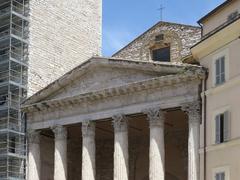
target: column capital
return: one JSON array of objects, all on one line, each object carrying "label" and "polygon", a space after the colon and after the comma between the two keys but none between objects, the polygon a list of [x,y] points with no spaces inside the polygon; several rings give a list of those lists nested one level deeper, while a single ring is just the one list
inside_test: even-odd
[{"label": "column capital", "polygon": [[118,115],[114,115],[112,118],[113,120],[113,124],[115,132],[124,132],[128,130],[128,128],[127,124],[128,124],[126,116],[123,114],[116,114]]},{"label": "column capital", "polygon": [[164,125],[165,116],[166,112],[165,112],[159,108],[157,106],[156,108],[152,108],[146,109],[142,112],[147,115],[147,119],[149,120],[150,127],[159,126],[163,127]]},{"label": "column capital", "polygon": [[32,144],[39,144],[40,142],[40,131],[29,129],[27,133],[28,142]]},{"label": "column capital", "polygon": [[94,137],[95,135],[95,123],[90,121],[86,121],[82,122],[82,136],[85,137]]},{"label": "column capital", "polygon": [[199,124],[200,122],[200,116],[201,118],[200,111],[200,103],[201,105],[200,101],[196,101],[194,102],[183,104],[181,108],[183,112],[184,111],[189,117],[189,123],[195,123]]},{"label": "column capital", "polygon": [[67,138],[67,129],[63,126],[59,125],[55,125],[57,126],[52,127],[52,131],[53,131],[55,136],[55,140],[62,140]]}]

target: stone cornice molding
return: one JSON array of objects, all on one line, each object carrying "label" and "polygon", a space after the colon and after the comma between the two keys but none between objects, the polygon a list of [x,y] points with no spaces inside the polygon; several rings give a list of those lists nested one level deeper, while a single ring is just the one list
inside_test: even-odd
[{"label": "stone cornice molding", "polygon": [[156,107],[157,108],[152,108],[144,110],[143,109],[143,113],[147,115],[147,119],[149,120],[149,124],[150,128],[152,127],[161,126],[159,127],[164,127],[164,123],[166,115],[166,112],[162,111],[161,109]]},{"label": "stone cornice molding", "polygon": [[200,101],[194,101],[196,102],[186,103],[188,104],[183,104],[181,108],[182,108],[182,112],[183,111],[188,115],[189,119],[189,123],[194,124],[199,124],[201,119],[200,110],[200,105],[201,105]]},{"label": "stone cornice molding", "polygon": [[155,62],[144,61],[130,60],[118,58],[113,58],[96,57],[92,57],[64,75],[62,76],[57,80],[53,82],[46,87],[29,98],[23,103],[26,105],[33,104],[43,100],[53,93],[57,92],[60,88],[61,89],[73,81],[77,78],[83,75],[87,72],[89,72],[90,69],[104,67],[115,68],[135,69],[142,70],[146,72],[156,72],[156,73],[160,72],[164,73],[169,74],[179,73],[187,69],[193,70],[200,69],[204,70],[204,68],[200,66],[181,63],[176,63],[178,64],[173,63]]},{"label": "stone cornice molding", "polygon": [[82,136],[85,137],[94,137],[95,135],[95,123],[90,121],[86,121],[82,122]]},{"label": "stone cornice molding", "polygon": [[28,142],[28,143],[35,144],[39,144],[40,142],[40,132],[36,130],[28,130],[27,134]]},{"label": "stone cornice molding", "polygon": [[65,140],[67,137],[67,129],[64,127],[59,125],[55,125],[57,126],[52,127],[52,131],[53,131],[55,136],[55,140]]},{"label": "stone cornice molding", "polygon": [[97,101],[105,98],[124,95],[139,92],[150,89],[154,89],[160,87],[167,87],[184,83],[192,81],[198,81],[203,80],[201,79],[205,77],[205,71],[203,71],[203,69],[192,71],[188,70],[181,74],[169,75],[158,77],[146,80],[128,84],[126,85],[104,89],[98,91],[86,93],[71,97],[67,97],[62,99],[56,99],[45,101],[38,103],[30,105],[24,106],[22,108],[23,111],[28,112],[47,111],[50,109],[58,109],[62,107],[72,107],[81,103],[83,103],[91,101]]},{"label": "stone cornice molding", "polygon": [[112,117],[113,121],[114,131],[117,132],[127,132],[128,130],[128,121],[125,115],[121,114],[116,114],[118,115],[115,115]]}]

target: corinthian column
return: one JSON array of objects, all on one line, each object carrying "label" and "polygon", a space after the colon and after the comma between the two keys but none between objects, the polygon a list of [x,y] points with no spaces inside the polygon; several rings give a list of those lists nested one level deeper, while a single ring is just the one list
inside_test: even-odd
[{"label": "corinthian column", "polygon": [[95,123],[91,122],[83,122],[82,125],[82,180],[95,180]]},{"label": "corinthian column", "polygon": [[114,173],[114,180],[128,180],[129,173],[128,156],[128,131],[127,120],[124,115],[117,115],[113,117],[114,129]]},{"label": "corinthian column", "polygon": [[29,146],[28,159],[28,180],[40,180],[40,170],[41,166],[40,153],[40,133],[36,131],[29,131],[28,134],[28,142]]},{"label": "corinthian column", "polygon": [[183,106],[182,109],[183,111],[187,113],[189,121],[189,128],[188,147],[188,180],[199,180],[199,156],[199,144],[200,124],[200,104],[199,102],[195,102]]},{"label": "corinthian column", "polygon": [[67,129],[62,126],[57,126],[53,128],[53,131],[55,135],[55,141],[54,166],[54,180],[66,180],[67,178]]},{"label": "corinthian column", "polygon": [[164,135],[164,128],[165,112],[162,111],[158,108],[153,108],[145,111],[147,115],[149,121],[150,131],[150,140],[149,159],[150,160],[149,167],[149,180],[164,180],[165,176],[165,154]]}]

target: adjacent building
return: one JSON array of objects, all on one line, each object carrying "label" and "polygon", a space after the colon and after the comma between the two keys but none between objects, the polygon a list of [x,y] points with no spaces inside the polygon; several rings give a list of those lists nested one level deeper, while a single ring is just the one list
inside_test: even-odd
[{"label": "adjacent building", "polygon": [[201,127],[201,145],[200,149],[201,163],[201,180],[232,180],[239,179],[240,175],[240,162],[239,158],[240,148],[240,120],[239,122],[240,113],[239,108],[240,104],[240,100],[239,96],[240,92],[240,56],[239,52],[240,46],[240,0],[228,0],[211,12],[202,18],[199,23],[202,27],[202,31],[203,35],[202,40],[191,49],[193,56],[200,64],[208,69],[208,77],[201,95],[203,100],[204,107],[203,116],[203,123]]},{"label": "adjacent building", "polygon": [[90,0],[56,0],[0,0],[0,179],[6,180],[13,179],[19,180],[25,178],[26,143],[25,136],[25,124],[24,117],[20,110],[20,104],[26,97],[31,95],[38,91],[62,75],[88,58],[94,55],[100,55],[101,45],[101,0],[94,1]]}]

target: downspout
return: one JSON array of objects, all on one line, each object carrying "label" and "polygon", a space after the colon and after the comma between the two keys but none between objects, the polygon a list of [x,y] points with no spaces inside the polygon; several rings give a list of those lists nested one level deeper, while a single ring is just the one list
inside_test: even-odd
[{"label": "downspout", "polygon": [[[206,156],[206,146],[207,146],[206,142],[207,138],[206,133],[207,123],[206,125],[207,117],[207,100],[206,93],[205,93],[207,89],[207,85],[208,71],[205,78],[203,81],[202,95],[203,101],[204,102],[203,105],[203,115],[204,131],[204,145],[203,149],[204,153],[203,151],[204,157],[204,175],[203,173],[204,180],[207,180],[207,170],[206,165],[207,167]],[[203,26],[199,21],[198,23],[201,28],[201,37],[203,37]]]},{"label": "downspout", "polygon": [[[206,150],[207,142],[206,144],[207,138],[207,129],[206,131],[207,125],[207,99],[206,95],[207,85],[208,71],[205,78],[203,81],[204,81],[203,93],[204,105],[203,103],[204,113],[203,119],[204,123],[204,180],[207,180],[207,157],[206,159],[207,154]],[[201,37],[203,37],[203,25],[199,22],[197,23],[200,25],[201,29]]]},{"label": "downspout", "polygon": [[201,37],[203,37],[203,26],[199,21],[198,24],[200,26],[201,30]]},{"label": "downspout", "polygon": [[203,84],[203,93],[202,91],[203,95],[202,93],[203,103],[204,101],[203,105],[203,109],[204,111],[203,115],[204,131],[204,145],[203,149],[204,153],[204,180],[207,180],[207,170],[206,165],[207,167],[206,157],[207,153],[206,150],[207,142],[206,144],[207,138],[207,130],[206,132],[207,124],[207,99],[206,95],[207,85],[207,75],[206,78],[202,81],[204,81]]}]

